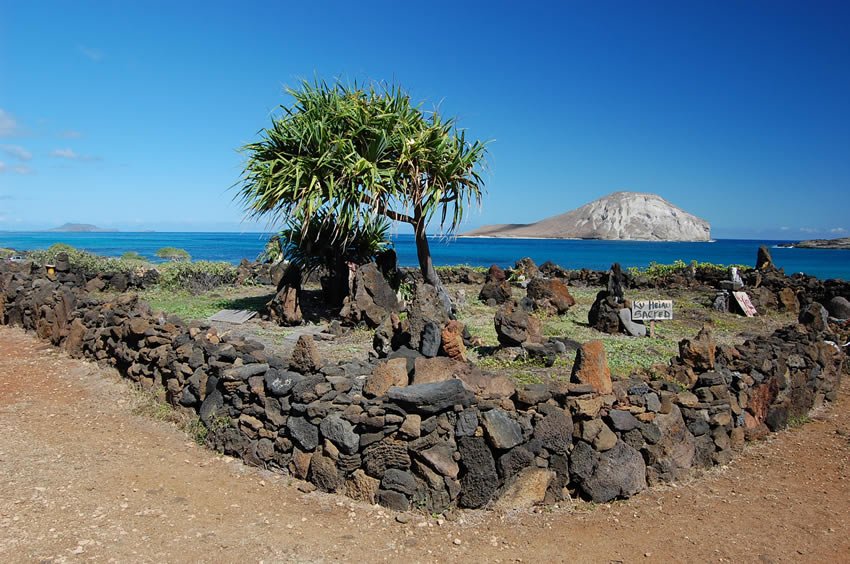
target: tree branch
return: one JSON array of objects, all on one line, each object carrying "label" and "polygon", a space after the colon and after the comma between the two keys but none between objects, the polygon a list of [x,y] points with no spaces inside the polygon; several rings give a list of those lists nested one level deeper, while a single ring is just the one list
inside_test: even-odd
[{"label": "tree branch", "polygon": [[410,216],[403,214],[398,213],[392,210],[386,209],[380,211],[382,214],[393,220],[413,224],[415,220]]},{"label": "tree branch", "polygon": [[413,218],[408,215],[394,211],[388,208],[387,204],[373,197],[370,201],[364,202],[378,210],[378,213],[382,214],[395,221],[400,221],[403,223],[407,223],[414,224],[415,222]]}]

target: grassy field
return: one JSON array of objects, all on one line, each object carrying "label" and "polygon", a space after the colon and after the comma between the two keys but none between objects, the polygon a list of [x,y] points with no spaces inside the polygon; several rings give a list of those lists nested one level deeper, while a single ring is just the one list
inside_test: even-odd
[{"label": "grassy field", "polygon": [[[649,371],[654,364],[667,362],[678,353],[678,341],[692,337],[707,323],[719,343],[736,344],[750,336],[768,333],[795,320],[792,314],[769,313],[755,318],[747,318],[733,314],[716,312],[709,305],[713,294],[685,291],[640,291],[626,292],[629,299],[674,299],[674,320],[657,324],[655,339],[603,334],[588,326],[587,315],[599,288],[570,288],[577,303],[566,315],[540,315],[543,335],[547,337],[565,337],[581,343],[593,340],[602,340],[613,375],[621,377]],[[496,308],[488,306],[477,299],[478,286],[451,285],[449,289],[459,307],[459,318],[482,344],[469,352],[470,359],[483,368],[510,374],[519,384],[568,379],[576,353],[569,352],[547,368],[538,360],[516,357],[499,350],[493,321]],[[185,319],[205,319],[222,309],[244,309],[260,311],[271,296],[269,287],[223,287],[216,290],[199,294],[161,289],[147,290],[139,295],[156,310],[177,314]],[[322,343],[327,358],[365,357],[371,348],[372,331],[358,327],[337,341]],[[258,321],[255,325],[244,326],[264,342],[272,344],[279,343],[293,330]],[[514,288],[515,297],[522,297],[525,290]]]},{"label": "grassy field", "polygon": [[[754,318],[747,318],[734,314],[717,312],[708,306],[713,295],[690,291],[673,291],[662,294],[657,291],[635,291],[626,293],[629,299],[674,299],[674,320],[656,323],[656,338],[635,338],[624,335],[610,335],[599,332],[588,326],[587,315],[599,288],[570,288],[577,303],[567,314],[559,316],[540,316],[543,335],[549,337],[566,337],[581,343],[593,340],[602,340],[612,373],[625,378],[635,372],[648,371],[654,364],[667,362],[678,353],[679,340],[695,336],[705,323],[710,327],[719,343],[732,344],[742,342],[746,336],[768,333],[795,320],[792,314],[771,313]],[[522,382],[536,382],[552,379],[568,378],[574,359],[574,353],[569,353],[550,368],[543,367],[540,362],[527,359],[512,360],[489,352],[498,344],[493,321],[495,309],[479,301],[469,287],[464,292],[469,296],[460,309],[459,317],[468,327],[472,335],[481,339],[485,345],[471,351],[480,366],[506,371]],[[523,289],[514,289],[515,297],[523,297]]]},{"label": "grassy field", "polygon": [[175,314],[187,320],[206,319],[223,309],[243,309],[251,311],[260,311],[269,300],[271,296],[268,288],[256,287],[234,287],[226,286],[211,291],[198,294],[193,294],[184,290],[170,290],[157,287],[139,293],[140,299],[148,302],[154,310]]}]

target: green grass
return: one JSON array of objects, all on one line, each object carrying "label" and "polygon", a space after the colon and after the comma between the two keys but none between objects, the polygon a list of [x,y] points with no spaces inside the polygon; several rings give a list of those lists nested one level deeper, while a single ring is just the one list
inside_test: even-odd
[{"label": "green grass", "polygon": [[521,370],[513,372],[510,374],[514,381],[520,386],[525,385],[544,383],[544,378],[538,372],[526,371]]},{"label": "green grass", "polygon": [[435,269],[438,273],[443,272],[451,271],[456,269],[465,268],[475,272],[486,273],[489,269],[489,267],[480,266],[476,266],[468,264],[458,264],[451,266],[436,266]]},{"label": "green grass", "polygon": [[[678,344],[680,340],[694,337],[704,324],[708,324],[719,344],[740,344],[743,333],[770,333],[775,329],[793,322],[793,315],[773,312],[753,318],[715,311],[707,305],[712,296],[691,291],[635,290],[626,292],[629,299],[674,299],[674,321],[656,322],[656,339],[634,338],[623,335],[609,335],[597,331],[587,325],[587,314],[600,288],[570,288],[570,292],[578,303],[564,315],[536,315],[541,319],[543,337],[565,337],[583,343],[593,340],[602,340],[613,376],[623,377],[649,370],[655,363],[667,364],[671,358],[678,354]],[[571,353],[546,370],[530,364],[524,360],[508,361],[494,357],[482,356],[475,360],[480,367],[505,371],[519,381],[527,379],[527,371],[532,370],[536,377],[562,378],[571,366],[574,358]],[[458,318],[465,323],[473,336],[481,338],[485,346],[495,346],[497,341],[493,320],[495,309],[471,298],[460,310]],[[515,298],[524,295],[524,291],[515,289]]]},{"label": "green grass", "polygon": [[3,259],[8,258],[16,254],[14,250],[10,249],[2,248],[0,248],[0,259]]},{"label": "green grass", "polygon": [[177,315],[186,320],[206,319],[222,309],[242,309],[259,312],[270,299],[271,295],[229,295],[237,292],[232,288],[219,289],[195,295],[185,290],[167,290],[160,287],[140,292],[140,299],[148,302],[154,310]]},{"label": "green grass", "polygon": [[795,416],[789,417],[787,424],[789,428],[797,428],[801,427],[806,424],[811,422],[813,420],[807,415],[802,415],[800,416]]},{"label": "green grass", "polygon": [[192,437],[197,444],[204,445],[209,430],[203,424],[197,415],[179,411],[175,409],[165,401],[165,389],[158,385],[153,389],[147,389],[135,384],[131,389],[133,393],[133,414],[148,417],[155,420],[173,424]]},{"label": "green grass", "polygon": [[497,335],[495,330],[494,319],[495,309],[488,306],[482,302],[476,296],[469,298],[467,302],[459,309],[457,316],[459,321],[466,325],[471,335],[480,339],[485,343],[489,344],[493,344],[497,342]]}]

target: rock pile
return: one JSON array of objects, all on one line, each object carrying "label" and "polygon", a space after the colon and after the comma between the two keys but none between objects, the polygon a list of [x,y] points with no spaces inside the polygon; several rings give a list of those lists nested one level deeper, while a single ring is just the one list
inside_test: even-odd
[{"label": "rock pile", "polygon": [[353,287],[350,295],[346,298],[340,315],[346,321],[353,324],[362,322],[371,328],[376,328],[393,313],[398,314],[401,308],[395,292],[376,263],[368,263],[358,267],[355,273]]}]

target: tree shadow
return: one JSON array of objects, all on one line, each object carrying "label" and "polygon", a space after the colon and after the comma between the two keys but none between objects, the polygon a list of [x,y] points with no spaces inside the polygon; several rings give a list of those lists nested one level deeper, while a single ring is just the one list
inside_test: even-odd
[{"label": "tree shadow", "polygon": [[302,289],[300,297],[300,304],[304,320],[309,323],[315,323],[326,322],[335,319],[339,319],[339,313],[342,306],[335,306],[327,303],[320,289]]},{"label": "tree shadow", "polygon": [[[329,305],[323,297],[321,290],[317,289],[302,289],[300,296],[300,304],[304,321],[308,323],[320,323],[339,318],[340,307]],[[266,305],[275,297],[276,292],[255,296],[242,297],[223,300],[220,304],[223,309],[228,309],[254,311],[260,314],[266,309]]]},{"label": "tree shadow", "polygon": [[221,301],[223,309],[228,309],[252,311],[259,313],[262,312],[268,302],[275,296],[274,292],[266,295],[235,298]]}]

